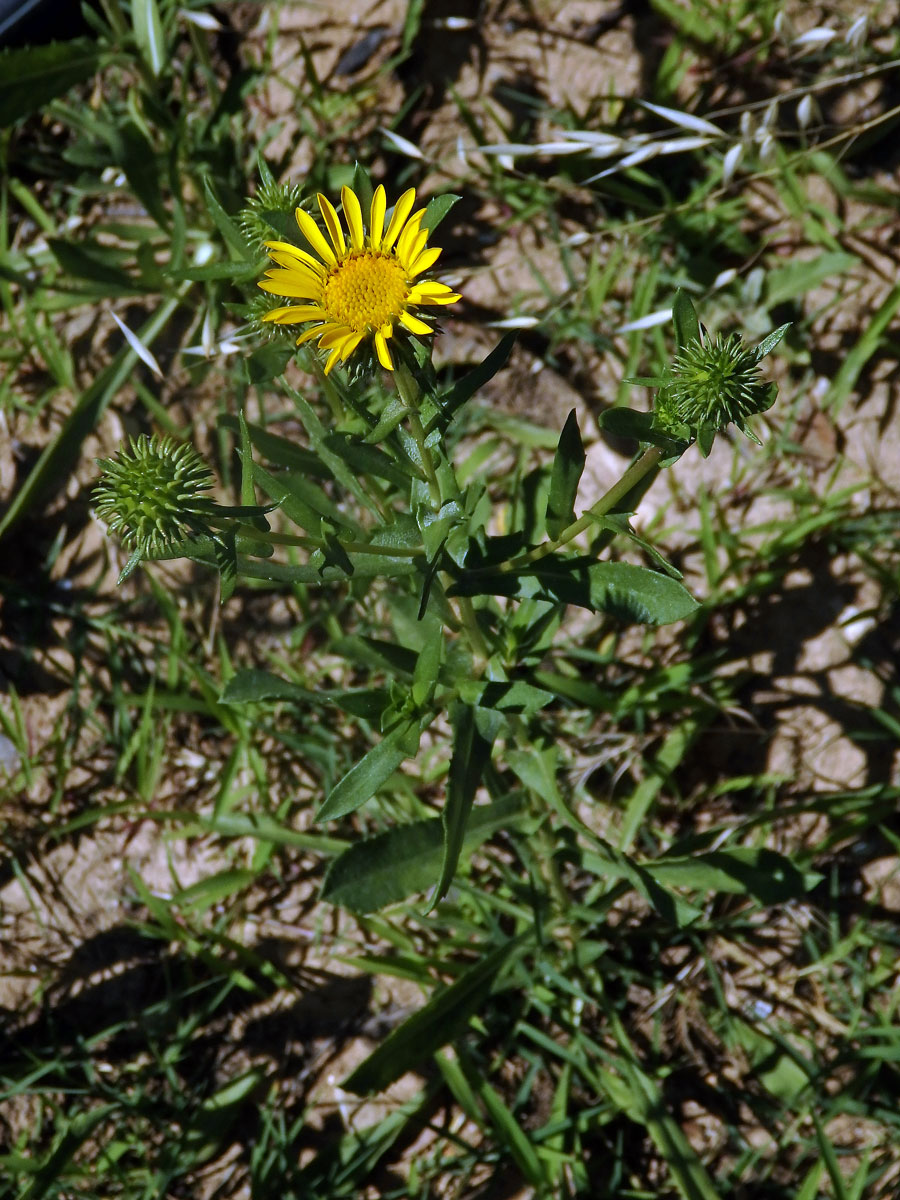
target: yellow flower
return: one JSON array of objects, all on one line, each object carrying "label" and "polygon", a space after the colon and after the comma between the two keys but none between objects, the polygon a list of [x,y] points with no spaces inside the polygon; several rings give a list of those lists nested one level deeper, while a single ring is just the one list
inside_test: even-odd
[{"label": "yellow flower", "polygon": [[269,293],[306,302],[272,309],[262,319],[282,324],[316,322],[296,339],[298,345],[317,338],[321,349],[330,351],[325,367],[326,375],[338,361],[344,362],[366,338],[372,337],[379,362],[388,370],[394,370],[389,344],[397,323],[418,336],[434,333],[434,329],[409,311],[412,306],[449,305],[462,298],[443,283],[416,279],[437,261],[441,248],[426,248],[428,230],[420,228],[425,208],[410,215],[415,201],[415,188],[401,194],[385,231],[386,201],[384,187],[378,186],[372,200],[367,231],[364,227],[360,203],[353,190],[345,186],[340,194],[349,236],[347,241],[333,205],[320,193],[317,198],[330,241],[323,235],[314,219],[298,207],[295,213],[298,226],[318,258],[286,242],[272,241],[264,243],[274,264],[258,286]]}]

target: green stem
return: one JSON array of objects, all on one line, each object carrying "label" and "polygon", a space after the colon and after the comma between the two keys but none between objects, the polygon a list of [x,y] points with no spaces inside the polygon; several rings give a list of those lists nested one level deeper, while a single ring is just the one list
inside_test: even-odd
[{"label": "green stem", "polygon": [[578,519],[563,530],[557,538],[546,542],[518,558],[503,564],[499,570],[505,572],[514,572],[551,554],[572,540],[609,512],[651,472],[657,470],[665,452],[659,447],[654,446],[647,449],[606,493]]},{"label": "green stem", "polygon": [[482,669],[490,657],[490,651],[478,624],[476,611],[469,597],[460,596],[456,598],[458,610],[462,626],[464,627],[468,636],[472,652],[477,661],[475,665],[476,673],[479,677]]},{"label": "green stem", "polygon": [[[443,501],[442,492],[430,447],[426,443],[426,435],[419,414],[421,392],[418,383],[406,363],[401,358],[395,366],[395,379],[399,395],[408,410],[408,426],[421,460],[428,484],[432,507],[436,512],[440,509]],[[456,605],[461,628],[465,630],[475,662],[474,667],[479,676],[490,658],[490,650],[478,624],[476,611],[470,597],[456,597]],[[460,494],[457,484],[456,495]]]},{"label": "green stem", "polygon": [[426,444],[426,435],[419,416],[418,408],[421,398],[421,394],[418,384],[405,362],[401,359],[397,362],[394,374],[400,398],[408,410],[408,422],[411,435],[415,443],[428,484],[432,506],[436,511],[440,509],[442,502],[441,491],[431,450]]},{"label": "green stem", "polygon": [[333,419],[337,425],[343,420],[344,414],[340,399],[333,384],[325,374],[323,366],[316,351],[308,355],[309,363],[328,405]]},{"label": "green stem", "polygon": [[[278,533],[268,530],[261,530],[252,525],[241,523],[234,528],[236,533],[247,538],[273,545],[295,546],[315,550],[328,548],[324,539],[307,536]],[[355,541],[339,541],[340,547],[347,552],[395,557],[415,558],[424,556],[425,552],[422,547],[395,547]]]}]

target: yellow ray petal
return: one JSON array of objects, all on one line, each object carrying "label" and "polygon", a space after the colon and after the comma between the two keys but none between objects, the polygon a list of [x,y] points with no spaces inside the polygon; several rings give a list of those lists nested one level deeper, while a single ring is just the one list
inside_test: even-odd
[{"label": "yellow ray petal", "polygon": [[388,228],[381,245],[383,251],[389,250],[397,239],[412,209],[415,199],[416,193],[414,188],[410,188],[402,194],[396,203]]},{"label": "yellow ray petal", "polygon": [[438,247],[432,247],[427,249],[422,249],[413,259],[407,271],[408,277],[413,278],[426,270],[436,262],[442,252],[442,248]]},{"label": "yellow ray petal", "polygon": [[428,234],[428,230],[420,230],[410,247],[406,259],[407,263],[412,266],[425,250],[427,242]]},{"label": "yellow ray petal", "polygon": [[342,229],[335,208],[327,198],[321,192],[317,197],[318,203],[330,237],[338,258],[342,258],[346,253],[346,245]]},{"label": "yellow ray petal", "polygon": [[323,349],[330,349],[338,345],[354,332],[345,325],[335,324],[331,324],[320,340],[320,347]]},{"label": "yellow ray petal", "polygon": [[269,321],[273,321],[278,324],[287,324],[315,320],[325,320],[327,315],[320,305],[295,305],[284,308],[280,308],[266,314],[263,319]]},{"label": "yellow ray petal", "polygon": [[432,334],[434,330],[431,326],[420,320],[408,312],[403,312],[399,319],[401,324],[405,326],[409,331],[415,334],[424,335]]},{"label": "yellow ray petal", "polygon": [[405,267],[410,257],[410,252],[420,232],[420,225],[425,209],[420,209],[410,217],[398,240],[395,253]]},{"label": "yellow ray petal", "polygon": [[295,341],[298,346],[316,338],[321,335],[329,328],[328,323],[317,325],[303,332]]},{"label": "yellow ray petal", "polygon": [[362,249],[364,245],[364,233],[361,208],[357,196],[351,188],[344,186],[341,192],[343,211],[347,224],[353,249],[358,250]]},{"label": "yellow ray petal", "polygon": [[336,265],[337,260],[334,252],[315,222],[312,217],[298,207],[295,211],[295,217],[301,232],[315,251],[325,263],[331,266]]},{"label": "yellow ray petal", "polygon": [[286,313],[294,312],[297,306],[290,305],[276,308],[269,311],[262,316],[261,320],[266,321],[277,321],[279,317]]},{"label": "yellow ray petal", "polygon": [[[414,305],[442,305],[455,303],[462,298],[461,294],[455,293],[445,285],[435,283],[431,281],[424,281],[423,283],[412,288],[407,298],[407,303]],[[431,289],[441,288],[439,292]]]},{"label": "yellow ray petal", "polygon": [[307,285],[300,282],[272,279],[263,279],[256,284],[260,289],[278,296],[301,299],[314,300],[321,295],[321,285],[311,283]]},{"label": "yellow ray petal", "polygon": [[453,293],[452,289],[446,284],[433,280],[425,280],[416,284],[412,290],[419,296],[424,297],[437,297]]},{"label": "yellow ray petal", "polygon": [[267,241],[262,244],[268,249],[291,255],[305,265],[321,275],[325,275],[325,269],[322,263],[301,249],[289,243],[277,241]]},{"label": "yellow ray petal", "polygon": [[332,349],[332,351],[324,367],[324,374],[327,376],[339,360],[340,356],[340,352],[339,348]]},{"label": "yellow ray petal", "polygon": [[273,262],[284,269],[301,275],[305,278],[315,279],[321,285],[325,274],[321,271],[315,271],[304,262],[294,256],[277,251],[270,251],[270,257]]},{"label": "yellow ray petal", "polygon": [[369,237],[372,248],[378,250],[381,246],[384,229],[384,223],[386,207],[386,196],[384,187],[380,185],[375,189],[370,210],[370,220]]},{"label": "yellow ray petal", "polygon": [[378,330],[375,335],[374,342],[377,356],[380,363],[385,369],[393,371],[394,369],[393,363],[383,330]]},{"label": "yellow ray petal", "polygon": [[345,343],[340,347],[340,355],[342,363],[348,358],[358,346],[364,335],[361,333],[355,333],[346,339]]}]

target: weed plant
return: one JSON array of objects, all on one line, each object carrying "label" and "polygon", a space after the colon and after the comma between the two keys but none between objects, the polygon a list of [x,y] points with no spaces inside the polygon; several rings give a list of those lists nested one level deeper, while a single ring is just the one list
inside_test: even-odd
[{"label": "weed plant", "polygon": [[[897,510],[892,488],[852,456],[855,423],[873,401],[886,438],[892,409],[876,400],[900,295],[878,234],[898,197],[876,168],[897,117],[886,101],[846,119],[831,98],[894,77],[896,46],[887,3],[793,27],[778,4],[653,2],[659,52],[635,97],[605,85],[579,105],[553,104],[522,87],[435,95],[422,63],[476,44],[496,56],[503,19],[557,37],[553,5],[452,22],[413,2],[390,37],[345,46],[327,77],[313,35],[298,38],[298,72],[280,56],[289,6],[259,5],[263,22],[238,42],[238,7],[108,0],[84,9],[84,37],[0,55],[0,270],[4,509],[2,738],[6,1027],[0,1078],[1,1197],[679,1197],[892,1197],[898,1180],[896,971]],[[443,102],[465,153],[432,153],[416,134]],[[515,292],[491,294],[492,243],[524,247]],[[821,324],[855,296],[849,344],[833,352]],[[862,765],[828,780],[824,728]],[[792,708],[807,713],[794,758],[774,754]],[[604,445],[620,466],[599,490],[586,467]],[[807,662],[805,646],[843,635],[844,659]],[[513,380],[538,376],[539,420],[525,413]],[[291,95],[274,126],[265,114],[279,87]],[[579,402],[570,413],[547,393],[566,385]],[[391,110],[384,90],[400,79],[408,100]]]}]

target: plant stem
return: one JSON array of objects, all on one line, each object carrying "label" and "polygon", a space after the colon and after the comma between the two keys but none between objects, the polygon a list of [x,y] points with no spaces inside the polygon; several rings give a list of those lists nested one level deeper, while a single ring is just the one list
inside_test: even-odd
[{"label": "plant stem", "polygon": [[405,362],[401,359],[396,363],[395,376],[398,391],[402,401],[409,411],[408,416],[409,429],[414,441],[427,479],[432,506],[436,511],[440,509],[442,501],[441,491],[431,451],[426,444],[426,435],[419,416],[418,407],[421,397],[421,392],[417,382]]},{"label": "plant stem", "polygon": [[475,658],[480,661],[475,664],[476,674],[480,676],[483,665],[487,663],[490,657],[490,651],[485,640],[477,621],[476,611],[470,598],[465,596],[457,596],[456,601],[461,623],[465,629],[469,639],[471,649]]},{"label": "plant stem", "polygon": [[514,572],[553,553],[576,537],[605,515],[652,471],[656,471],[665,452],[658,446],[649,448],[634,462],[617,482],[589,509],[579,518],[563,530],[557,538],[546,542],[518,558],[504,564],[499,569],[504,572]]},{"label": "plant stem", "polygon": [[[421,391],[417,381],[405,362],[401,358],[395,366],[395,379],[399,395],[408,410],[408,422],[409,430],[418,451],[428,484],[432,506],[436,512],[441,508],[443,497],[430,447],[426,443],[426,435],[419,414]],[[465,630],[475,662],[474,667],[479,676],[490,658],[490,650],[478,624],[476,611],[470,597],[455,597],[461,628]],[[455,485],[456,495],[460,489]]]},{"label": "plant stem", "polygon": [[[310,536],[279,533],[268,530],[261,530],[250,524],[242,523],[235,527],[236,533],[247,538],[273,545],[295,546],[312,550],[326,549],[328,544],[324,539]],[[415,558],[424,556],[425,552],[422,547],[400,547],[353,541],[342,541],[338,539],[339,546],[348,553],[354,553],[407,558]]]}]

